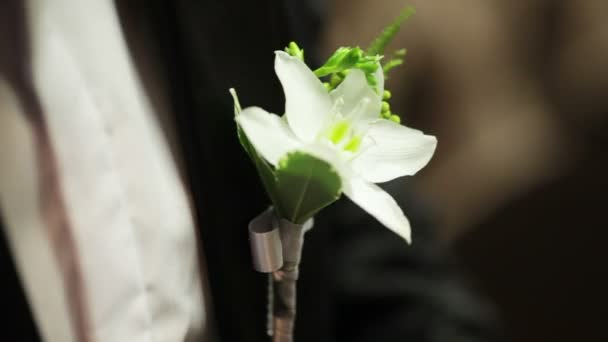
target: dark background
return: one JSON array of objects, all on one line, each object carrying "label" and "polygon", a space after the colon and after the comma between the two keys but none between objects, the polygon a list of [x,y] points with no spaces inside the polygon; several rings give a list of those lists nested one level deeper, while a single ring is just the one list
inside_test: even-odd
[{"label": "dark background", "polygon": [[[388,88],[401,99],[397,107],[412,125],[438,136],[438,152],[428,167],[412,180],[417,190],[433,204],[442,243],[451,252],[479,293],[487,295],[494,304],[505,326],[505,334],[514,341],[607,341],[605,325],[608,319],[606,221],[608,182],[608,29],[603,16],[608,10],[608,2],[600,0],[464,1],[412,1],[418,12],[402,29],[393,47],[408,47],[407,63],[388,80]],[[328,26],[324,33],[326,52],[337,45],[364,44],[404,5],[401,1],[362,1],[355,3],[339,0],[330,7]]]}]

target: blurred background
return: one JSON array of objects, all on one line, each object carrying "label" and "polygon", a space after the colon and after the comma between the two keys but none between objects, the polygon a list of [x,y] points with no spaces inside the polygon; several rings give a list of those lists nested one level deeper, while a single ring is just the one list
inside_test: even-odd
[{"label": "blurred background", "polygon": [[[406,124],[437,136],[439,141],[437,154],[428,167],[412,180],[412,184],[434,207],[439,223],[441,241],[457,258],[478,291],[494,303],[511,341],[608,341],[608,333],[604,326],[608,319],[606,231],[608,155],[608,27],[605,21],[608,5],[606,0],[530,0],[526,1],[486,0],[446,1],[408,0],[418,11],[404,26],[388,51],[404,47],[408,49],[405,65],[396,69],[386,84],[393,94],[392,109],[404,117]],[[321,56],[328,56],[336,46],[367,45],[381,29],[397,15],[404,5],[402,0],[337,0],[323,5],[328,25],[323,28]]]}]

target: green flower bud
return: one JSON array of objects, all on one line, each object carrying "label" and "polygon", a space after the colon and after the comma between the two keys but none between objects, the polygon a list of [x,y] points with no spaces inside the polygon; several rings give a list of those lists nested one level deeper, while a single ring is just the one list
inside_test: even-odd
[{"label": "green flower bud", "polygon": [[333,88],[329,82],[323,82],[324,87],[329,91],[333,89]]},{"label": "green flower bud", "polygon": [[370,73],[371,74],[366,74],[366,79],[370,87],[376,92],[377,92],[377,81],[375,75]]},{"label": "green flower bud", "polygon": [[378,64],[377,62],[373,61],[365,61],[367,62],[359,63],[356,66],[356,67],[361,70],[368,74],[374,73],[377,69],[379,65]]},{"label": "green flower bud", "polygon": [[389,119],[394,122],[400,124],[401,122],[401,120],[399,116],[394,114],[392,115],[391,115]]},{"label": "green flower bud", "polygon": [[381,117],[388,120],[388,118],[389,120],[392,114],[390,111],[386,111],[388,112],[381,112]]},{"label": "green flower bud", "polygon": [[292,41],[287,45],[289,46],[285,48],[285,52],[286,52],[290,55],[298,58],[303,61],[304,59],[304,50],[299,47],[296,43]]},{"label": "green flower bud", "polygon": [[384,90],[383,96],[383,100],[388,100],[390,99],[392,95],[390,91],[386,90]]},{"label": "green flower bud", "polygon": [[407,53],[407,49],[406,51],[405,47],[394,52],[394,56],[399,58],[403,58]]},{"label": "green flower bud", "polygon": [[346,78],[346,77],[350,71],[350,68],[349,70],[345,70],[337,73],[337,75],[343,79]]},{"label": "green flower bud", "polygon": [[388,75],[389,71],[398,66],[403,64],[403,59],[399,58],[395,59],[393,59],[384,64],[383,69],[385,75]]},{"label": "green flower bud", "polygon": [[342,78],[336,74],[332,74],[332,75],[330,78],[330,84],[332,87],[333,88],[337,87],[343,80],[343,78]]},{"label": "green flower bud", "polygon": [[353,48],[347,47],[340,47],[325,63],[325,64],[316,70],[314,72],[317,77],[322,77],[330,74],[340,72],[352,68],[363,58],[363,54],[362,50],[358,47]]},{"label": "green flower bud", "polygon": [[341,62],[340,65],[342,69],[348,69],[352,67],[358,63],[363,57],[363,53],[361,49],[359,47],[355,47],[354,49],[353,47]]},{"label": "green flower bud", "polygon": [[384,101],[382,101],[381,113],[382,112],[390,112],[390,106],[388,102]]}]

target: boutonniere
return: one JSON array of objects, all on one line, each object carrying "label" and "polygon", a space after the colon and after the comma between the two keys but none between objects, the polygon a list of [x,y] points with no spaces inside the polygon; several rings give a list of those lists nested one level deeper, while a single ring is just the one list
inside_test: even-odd
[{"label": "boutonniere", "polygon": [[275,303],[269,333],[275,335],[275,341],[291,341],[295,308],[295,284],[306,223],[310,226],[314,215],[344,195],[406,241],[411,242],[411,228],[408,220],[396,201],[376,184],[416,173],[428,163],[434,153],[437,142],[436,138],[404,125],[400,117],[390,111],[391,92],[384,89],[384,81],[390,70],[403,62],[405,50],[398,50],[389,59],[384,56],[384,48],[397,32],[400,26],[414,11],[408,7],[366,50],[356,47],[339,47],[319,69],[311,70],[305,61],[304,51],[293,41],[284,51],[276,51],[274,57],[276,74],[282,86],[286,100],[284,113],[270,113],[260,107],[253,106],[242,109],[234,89],[229,90],[234,98],[238,136],[243,147],[253,162],[272,204],[272,209],[255,218],[250,226],[254,263],[259,271],[271,272]]}]

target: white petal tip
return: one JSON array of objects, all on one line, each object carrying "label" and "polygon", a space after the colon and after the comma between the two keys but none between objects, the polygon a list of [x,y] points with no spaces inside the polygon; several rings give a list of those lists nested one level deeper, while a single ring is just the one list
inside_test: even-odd
[{"label": "white petal tip", "polygon": [[298,59],[290,55],[284,51],[278,50],[275,51],[275,56],[281,58],[294,59]]},{"label": "white petal tip", "polygon": [[408,222],[407,226],[397,227],[399,228],[384,226],[404,240],[409,245],[411,245],[412,241],[411,236],[411,229]]},{"label": "white petal tip", "polygon": [[401,237],[409,244],[411,243],[411,229],[409,221],[394,199],[387,193],[377,185],[355,178],[351,178],[348,185],[344,189],[345,195],[375,218],[387,228]]},{"label": "white petal tip", "polygon": [[235,117],[239,115],[242,110],[236,91],[234,88],[229,88],[229,92],[231,95],[233,99],[234,107],[234,111]]}]

